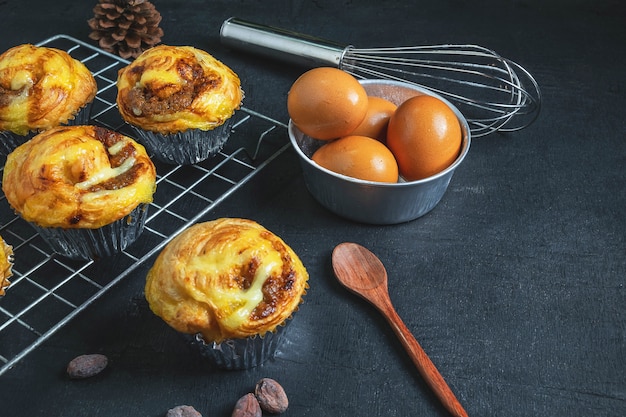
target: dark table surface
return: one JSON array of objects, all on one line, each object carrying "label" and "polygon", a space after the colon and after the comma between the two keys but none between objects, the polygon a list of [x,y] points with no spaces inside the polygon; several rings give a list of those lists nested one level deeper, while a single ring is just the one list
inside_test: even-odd
[{"label": "dark table surface", "polygon": [[[250,217],[277,233],[299,253],[311,276],[310,289],[274,360],[252,370],[228,372],[205,369],[177,334],[149,312],[142,293],[147,264],[138,268],[0,377],[0,416],[161,416],[174,405],[189,404],[206,416],[229,416],[235,401],[264,376],[281,381],[291,399],[287,416],[446,416],[446,412],[426,386],[382,317],[370,306],[341,288],[333,276],[330,261],[331,249],[343,240],[366,244],[386,264],[390,277],[390,294],[400,314],[471,416],[625,416],[626,408],[626,124],[623,115],[625,88],[626,3],[610,0],[485,2],[437,1],[159,1],[153,1],[163,17],[164,43],[195,46],[207,50],[233,68],[240,76],[246,92],[246,107],[286,122],[286,93],[302,69],[229,50],[220,45],[218,34],[222,21],[231,15],[361,46],[413,44],[474,43],[489,47],[527,67],[539,81],[544,97],[542,113],[533,125],[519,132],[477,138],[440,204],[429,214],[412,222],[391,226],[371,226],[340,219],[316,203],[307,191],[294,151],[288,149],[205,217]],[[61,32],[90,43],[88,23],[95,1],[0,1],[0,51],[25,42],[36,43]],[[70,381],[63,372],[68,361],[82,353],[105,353],[112,361],[106,372],[90,380]]]}]

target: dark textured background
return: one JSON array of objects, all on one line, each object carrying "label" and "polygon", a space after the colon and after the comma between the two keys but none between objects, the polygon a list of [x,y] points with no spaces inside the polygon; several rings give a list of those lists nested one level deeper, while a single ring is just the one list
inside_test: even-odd
[{"label": "dark textured background", "polygon": [[[138,269],[0,379],[0,416],[159,416],[174,405],[189,404],[208,416],[229,416],[236,398],[248,392],[259,377],[270,376],[282,382],[291,400],[286,416],[446,416],[445,411],[426,387],[383,319],[368,305],[343,290],[334,279],[330,264],[331,249],[341,241],[355,241],[369,246],[389,268],[391,296],[398,311],[472,416],[578,416],[617,417],[626,415],[626,190],[626,125],[624,121],[626,4],[619,1],[362,1],[153,1],[163,17],[164,43],[195,46],[207,50],[237,71],[246,90],[246,106],[286,122],[285,98],[289,87],[302,70],[225,49],[218,42],[219,27],[225,18],[236,16],[362,46],[477,42],[525,65],[536,77],[545,96],[541,116],[532,126],[518,133],[476,139],[463,165],[458,169],[443,200],[431,213],[411,223],[385,227],[361,225],[340,219],[319,206],[307,193],[294,152],[288,151],[206,217],[240,216],[254,219],[283,237],[299,254],[311,274],[311,288],[275,360],[259,368],[240,372],[215,372],[203,368],[181,339],[148,311],[142,292],[147,265]],[[86,41],[94,1],[34,1],[0,0],[0,51],[23,42],[36,43],[61,32]],[[113,361],[105,373],[91,380],[69,381],[63,368],[73,356],[88,352],[106,353]]]}]

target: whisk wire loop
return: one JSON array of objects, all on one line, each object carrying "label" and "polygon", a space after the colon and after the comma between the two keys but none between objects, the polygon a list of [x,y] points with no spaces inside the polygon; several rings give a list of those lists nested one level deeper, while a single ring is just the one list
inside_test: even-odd
[{"label": "whisk wire loop", "polygon": [[[338,67],[359,78],[380,78],[412,83],[434,92],[451,101],[466,115],[474,137],[484,136],[495,131],[504,131],[509,132],[519,130],[533,122],[538,113],[540,105],[540,93],[536,81],[526,70],[514,62],[502,57],[493,51],[477,45],[458,45],[447,44],[441,45],[372,48],[362,49],[347,46]],[[526,90],[518,72],[530,83],[532,90]],[[518,124],[510,124],[515,117]]]}]

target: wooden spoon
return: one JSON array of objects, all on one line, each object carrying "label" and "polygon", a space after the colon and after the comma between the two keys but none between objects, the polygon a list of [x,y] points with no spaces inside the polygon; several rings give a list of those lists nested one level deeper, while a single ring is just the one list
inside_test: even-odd
[{"label": "wooden spoon", "polygon": [[372,252],[360,245],[346,242],[335,247],[332,254],[332,262],[334,273],[342,285],[371,303],[380,311],[389,323],[405,348],[420,373],[447,409],[456,417],[467,417],[468,415],[428,356],[405,325],[393,306],[388,293],[387,284],[387,273],[383,264]]}]

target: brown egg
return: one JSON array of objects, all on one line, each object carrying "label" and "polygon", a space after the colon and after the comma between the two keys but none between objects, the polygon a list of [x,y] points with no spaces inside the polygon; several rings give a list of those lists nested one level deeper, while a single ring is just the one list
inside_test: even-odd
[{"label": "brown egg", "polygon": [[301,75],[293,84],[288,94],[287,105],[289,115],[295,125],[305,134],[315,139],[328,140],[348,135],[359,125],[366,115],[368,104],[368,98],[365,90],[355,77],[337,68],[322,67],[310,70]]},{"label": "brown egg", "polygon": [[354,135],[365,136],[376,139],[384,143],[386,139],[386,135],[388,123],[391,116],[395,111],[397,107],[394,103],[381,97],[369,96],[368,99],[368,109],[365,118],[355,130],[349,134]]},{"label": "brown egg", "polygon": [[459,155],[462,141],[462,133],[459,121],[452,109],[444,102],[432,96],[420,95],[409,99],[402,103],[390,119],[387,132],[387,145],[394,155],[397,161],[401,175],[408,181],[419,180],[436,174],[451,165]]},{"label": "brown egg", "polygon": [[321,166],[334,172],[344,175],[363,180],[381,182],[398,182],[398,165],[391,151],[379,141],[368,137],[360,136],[347,136],[326,143],[313,154],[312,160]]}]

